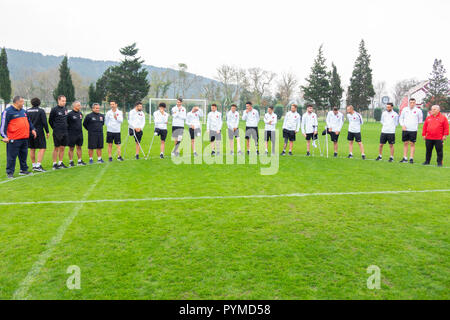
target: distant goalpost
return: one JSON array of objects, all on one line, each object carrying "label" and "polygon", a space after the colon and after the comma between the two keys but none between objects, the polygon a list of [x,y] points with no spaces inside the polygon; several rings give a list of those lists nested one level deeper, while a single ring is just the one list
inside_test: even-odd
[{"label": "distant goalpost", "polygon": [[[177,99],[155,98],[149,98],[149,123],[152,123],[152,116],[154,111],[158,110],[158,105],[161,101],[166,103],[166,112],[171,115],[171,110],[174,105],[176,105]],[[198,106],[202,109],[203,113],[203,117],[202,122],[204,124],[206,123],[207,109],[207,100],[203,99],[184,99],[182,104],[185,108],[187,113],[191,111],[194,106]]]}]

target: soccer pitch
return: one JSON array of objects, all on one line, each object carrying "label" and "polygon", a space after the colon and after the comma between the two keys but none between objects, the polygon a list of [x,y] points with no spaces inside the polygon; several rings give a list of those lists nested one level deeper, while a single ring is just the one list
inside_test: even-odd
[{"label": "soccer pitch", "polygon": [[[155,137],[149,160],[117,162],[51,171],[52,140],[48,140],[48,148],[43,165],[50,172],[12,180],[5,178],[5,146],[0,147],[0,299],[34,299],[449,299],[449,235],[450,169],[447,163],[450,152],[447,142],[444,148],[444,168],[437,168],[434,153],[431,166],[422,166],[425,150],[422,138],[418,137],[415,164],[399,164],[402,152],[401,133],[397,131],[395,163],[388,163],[388,145],[384,149],[384,160],[376,163],[381,124],[368,122],[362,126],[362,137],[368,160],[362,161],[356,144],[353,159],[348,159],[347,122],[340,136],[339,158],[333,158],[330,142],[330,158],[319,157],[317,149],[314,157],[305,157],[306,144],[300,133],[294,145],[294,156],[280,157],[278,172],[273,175],[261,175],[259,164],[176,165],[169,157],[159,159],[159,137]],[[70,290],[66,284],[69,266],[79,267],[81,288]],[[381,274],[380,289],[368,289],[368,266],[377,266]],[[147,152],[154,128],[147,125],[142,142],[143,150]],[[125,159],[134,159],[134,141],[128,138]],[[166,149],[166,157],[173,147],[169,133]],[[122,142],[126,136],[126,125],[122,125]],[[87,162],[87,148],[83,147],[83,158]],[[241,140],[245,126],[241,122]],[[105,148],[103,159],[108,159]]]}]

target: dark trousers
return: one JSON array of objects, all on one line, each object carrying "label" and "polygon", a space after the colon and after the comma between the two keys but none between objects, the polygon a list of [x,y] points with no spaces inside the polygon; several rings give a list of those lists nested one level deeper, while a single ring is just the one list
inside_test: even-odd
[{"label": "dark trousers", "polygon": [[438,164],[442,164],[443,158],[443,141],[441,140],[428,140],[427,138],[426,143],[426,163],[430,163],[432,155],[433,148],[437,149],[436,150],[437,156],[437,162]]},{"label": "dark trousers", "polygon": [[19,157],[20,166],[20,170],[24,171],[28,170],[27,160],[28,148],[28,139],[22,139],[18,140],[15,140],[12,142],[7,143],[7,161],[6,174],[14,174],[16,162],[16,158]]}]

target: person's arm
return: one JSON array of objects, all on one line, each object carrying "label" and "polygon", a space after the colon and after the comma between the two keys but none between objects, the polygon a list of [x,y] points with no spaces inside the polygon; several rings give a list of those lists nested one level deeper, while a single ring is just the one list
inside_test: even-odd
[{"label": "person's arm", "polygon": [[118,115],[116,120],[120,123],[123,123],[123,112],[119,111],[118,114],[120,115]]},{"label": "person's arm", "polygon": [[303,135],[305,135],[306,127],[305,129],[306,125],[306,121],[307,117],[305,116],[303,116],[303,119],[301,121],[301,131]]},{"label": "person's arm", "polygon": [[326,119],[326,123],[327,129],[331,128],[331,123],[330,112],[328,112],[327,115]]},{"label": "person's arm", "polygon": [[50,113],[49,116],[49,124],[52,129],[54,129],[54,121],[55,113],[54,108],[52,108]]},{"label": "person's arm", "polygon": [[270,120],[267,116],[267,114],[265,115],[263,120],[265,124],[269,124]]},{"label": "person's arm", "polygon": [[314,123],[316,130],[315,131],[319,130],[318,129],[318,120],[317,113],[314,118]]},{"label": "person's arm", "polygon": [[210,117],[211,113],[208,113],[207,118],[207,127],[206,125],[207,131],[210,131],[210,127],[211,123]]},{"label": "person's arm", "polygon": [[286,127],[287,121],[288,113],[286,113],[283,121],[282,129],[285,129]]},{"label": "person's arm", "polygon": [[399,123],[399,116],[397,113],[394,119],[395,128],[396,127],[397,127]]},{"label": "person's arm", "polygon": [[297,119],[296,132],[299,132],[301,124],[301,122],[302,118],[300,114],[299,113],[299,117]]},{"label": "person's arm", "polygon": [[47,135],[49,134],[49,128],[48,126],[46,114],[44,110],[40,110],[40,118],[43,125],[43,127]]},{"label": "person's arm", "polygon": [[428,125],[428,121],[425,120],[422,130],[422,134],[423,138],[426,138],[427,129]]},{"label": "person's arm", "polygon": [[[0,133],[3,138],[6,139],[7,139],[7,129],[9,121],[10,120],[6,110],[4,110],[2,114],[1,121]],[[6,140],[5,142],[7,142]]]},{"label": "person's arm", "polygon": [[383,112],[381,116],[380,123],[383,125],[384,124],[385,112]]},{"label": "person's arm", "polygon": [[449,136],[449,123],[445,118],[443,122],[444,126],[444,129],[443,140],[446,140],[447,136]]},{"label": "person's arm", "polygon": [[135,119],[133,110],[131,110],[128,115],[128,126],[130,129],[134,129],[135,127]]},{"label": "person's arm", "polygon": [[358,113],[358,114],[360,121],[360,125],[363,125],[364,124],[363,117],[362,118],[361,114]]},{"label": "person's arm", "polygon": [[404,115],[405,111],[403,110],[400,114],[399,119],[399,123],[402,127],[402,130],[406,130],[405,127],[404,117],[405,117]]},{"label": "person's arm", "polygon": [[419,109],[420,112],[418,112],[418,122],[419,124],[423,122],[423,113],[422,109]]},{"label": "person's arm", "polygon": [[145,112],[144,115],[142,118],[141,124],[141,128],[139,129],[143,130],[145,126],[146,122]]},{"label": "person's arm", "polygon": [[88,128],[90,116],[88,115],[84,118],[83,122],[83,126],[86,130],[90,130]]},{"label": "person's arm", "polygon": [[242,120],[246,121],[248,116],[248,112],[244,111],[243,113]]}]

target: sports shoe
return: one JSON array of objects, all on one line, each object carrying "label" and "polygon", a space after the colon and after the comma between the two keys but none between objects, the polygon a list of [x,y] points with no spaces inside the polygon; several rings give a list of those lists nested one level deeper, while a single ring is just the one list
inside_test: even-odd
[{"label": "sports shoe", "polygon": [[14,177],[15,176],[11,173],[7,174],[7,176],[8,179],[13,179]]},{"label": "sports shoe", "polygon": [[82,161],[79,161],[77,164],[77,166],[86,166],[87,164]]},{"label": "sports shoe", "polygon": [[443,167],[443,164],[442,163],[438,163],[437,166],[438,167]]},{"label": "sports shoe", "polygon": [[65,166],[63,162],[61,162],[61,165],[60,163],[59,167],[64,169],[68,168],[66,165]]},{"label": "sports shoe", "polygon": [[346,157],[350,159],[354,157],[352,156],[354,155],[350,154]]},{"label": "sports shoe", "polygon": [[108,162],[110,162],[114,161],[113,160],[112,156],[111,158],[110,156],[108,160],[110,161]]},{"label": "sports shoe", "polygon": [[104,163],[106,162],[101,159],[96,162],[98,163]]},{"label": "sports shoe", "polygon": [[230,155],[234,155],[233,151],[230,151]]},{"label": "sports shoe", "polygon": [[307,152],[306,156],[310,156],[311,155],[310,152]]},{"label": "sports shoe", "polygon": [[281,156],[285,156],[286,154],[286,152],[284,151],[282,151]]},{"label": "sports shoe", "polygon": [[121,157],[123,156],[118,156],[117,160],[119,161],[123,161],[125,160]]},{"label": "sports shoe", "polygon": [[39,172],[46,172],[46,171],[41,165],[38,167],[33,168],[34,171]]},{"label": "sports shoe", "polygon": [[364,155],[362,155],[362,160],[365,160],[366,158],[366,156]]},{"label": "sports shoe", "polygon": [[90,158],[89,163],[89,164],[93,164],[94,163],[92,158],[91,160]]},{"label": "sports shoe", "polygon": [[194,152],[193,156],[194,154],[194,157],[196,157],[198,156],[197,152]]},{"label": "sports shoe", "polygon": [[393,162],[394,160],[393,156],[392,158],[391,156],[388,161],[389,162]]},{"label": "sports shoe", "polygon": [[266,155],[268,155],[268,151],[267,150],[263,153]]},{"label": "sports shoe", "polygon": [[160,159],[164,159],[164,155],[161,153],[160,155]]},{"label": "sports shoe", "polygon": [[409,161],[410,164],[413,164],[414,162],[415,161],[411,158]]},{"label": "sports shoe", "polygon": [[247,155],[250,155],[250,151],[248,149],[247,151]]},{"label": "sports shoe", "polygon": [[335,151],[334,156],[336,159],[338,155]]},{"label": "sports shoe", "polygon": [[53,170],[57,170],[61,169],[59,165],[55,163],[56,164],[53,164],[52,168]]},{"label": "sports shoe", "polygon": [[424,161],[426,162],[422,163],[422,165],[430,165],[430,162]]},{"label": "sports shoe", "polygon": [[289,151],[289,156],[292,156],[293,155],[292,151]]},{"label": "sports shoe", "polygon": [[138,160],[139,160],[139,155],[135,155],[135,159]]},{"label": "sports shoe", "polygon": [[409,161],[405,158],[404,158],[399,162],[402,163],[406,163]]},{"label": "sports shoe", "polygon": [[242,156],[243,155],[242,151],[238,151],[238,155]]},{"label": "sports shoe", "polygon": [[212,151],[211,154],[211,156],[214,156],[215,155],[215,151]]},{"label": "sports shoe", "polygon": [[32,175],[32,172],[31,172],[27,170],[25,171],[21,170],[19,173],[19,175],[23,176]]},{"label": "sports shoe", "polygon": [[379,161],[383,159],[381,158],[383,157],[379,156],[374,160]]},{"label": "sports shoe", "polygon": [[69,164],[70,167],[75,167],[75,165],[73,161],[70,161]]}]

